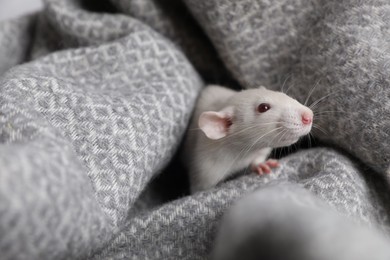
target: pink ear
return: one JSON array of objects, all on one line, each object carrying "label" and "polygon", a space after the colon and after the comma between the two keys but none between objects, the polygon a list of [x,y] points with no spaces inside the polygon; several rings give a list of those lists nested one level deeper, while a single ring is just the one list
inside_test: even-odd
[{"label": "pink ear", "polygon": [[224,111],[214,112],[216,111],[206,111],[208,112],[204,112],[200,115],[198,123],[199,127],[205,134],[208,138],[215,140],[225,137],[231,124],[231,113]]}]

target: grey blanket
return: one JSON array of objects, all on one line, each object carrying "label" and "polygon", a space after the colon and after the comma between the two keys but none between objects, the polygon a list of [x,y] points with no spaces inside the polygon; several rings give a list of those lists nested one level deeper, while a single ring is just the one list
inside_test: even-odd
[{"label": "grey blanket", "polygon": [[[106,0],[102,1],[62,0],[47,0],[43,12],[0,23],[0,259],[209,259],[258,259],[390,259],[389,234],[390,200],[387,176],[390,172],[390,7],[389,0],[277,0],[207,0]],[[199,92],[206,84],[218,84],[238,88],[246,88],[264,85],[274,90],[283,90],[302,102],[314,105],[316,127],[313,131],[315,144],[281,158],[281,166],[273,174],[260,177],[249,173],[221,184],[212,190],[189,195],[187,176],[176,157]]]}]

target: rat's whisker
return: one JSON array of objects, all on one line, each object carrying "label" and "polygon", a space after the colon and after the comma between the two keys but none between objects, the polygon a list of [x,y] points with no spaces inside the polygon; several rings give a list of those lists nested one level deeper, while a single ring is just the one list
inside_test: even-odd
[{"label": "rat's whisker", "polygon": [[284,92],[284,87],[287,81],[292,75],[291,72],[286,78],[283,83],[281,90],[281,92],[286,94],[288,92]]},{"label": "rat's whisker", "polygon": [[287,128],[286,130],[282,136],[281,137],[279,141],[280,142],[285,136],[288,132]]},{"label": "rat's whisker", "polygon": [[313,138],[313,143],[314,141],[313,135],[312,137],[312,135],[309,131],[308,137],[309,143],[309,148],[312,148],[312,141],[311,143],[312,139]]},{"label": "rat's whisker", "polygon": [[[252,125],[243,129],[239,131],[228,135],[218,140],[215,140],[215,142],[211,142],[205,146],[203,147],[209,149],[213,147],[216,148],[225,143],[228,142],[231,144],[238,143],[236,144],[241,144],[241,142],[238,142],[235,137],[240,134],[246,132],[248,132],[245,134],[250,135],[257,136],[259,131],[261,131],[267,127],[262,127],[261,128],[262,124],[255,124],[257,125]],[[281,123],[279,122],[270,122],[268,123],[264,123],[264,125],[272,124],[277,123]],[[256,130],[252,133],[251,134],[251,130]]]},{"label": "rat's whisker", "polygon": [[308,95],[304,103],[305,107],[306,106],[308,101],[312,95],[314,91],[319,84],[321,80],[320,78],[312,88],[308,94]]},{"label": "rat's whisker", "polygon": [[298,143],[295,143],[291,146],[294,146],[292,148],[292,152],[293,152],[299,149],[300,147],[300,142],[296,142]]},{"label": "rat's whisker", "polygon": [[265,134],[264,134],[258,138],[250,145],[249,149],[246,150],[250,151],[258,142],[260,142],[262,138],[263,138],[269,134],[273,132],[278,131],[278,130],[284,128],[282,127],[278,127],[269,131]]},{"label": "rat's whisker", "polygon": [[[243,157],[247,155],[256,144],[263,138],[267,135],[271,133],[279,130],[283,128],[284,127],[279,127],[277,128],[276,128],[263,135],[260,137],[249,146],[249,148],[245,149],[245,151]],[[240,153],[241,155],[241,152]]]},{"label": "rat's whisker", "polygon": [[[259,133],[257,130],[257,129],[254,131],[250,131],[248,134],[248,136],[254,140],[258,137]],[[278,129],[282,128],[283,127],[278,127]]]},{"label": "rat's whisker", "polygon": [[349,112],[343,111],[318,111],[314,112],[313,110],[313,114],[315,115],[330,114],[343,113],[347,113]]},{"label": "rat's whisker", "polygon": [[[369,125],[369,123],[368,122],[358,118],[352,118],[350,114],[352,113],[349,113],[345,112],[346,115],[343,115],[343,118],[347,120],[346,121],[350,120],[349,121],[359,122],[363,124],[364,125]],[[316,121],[321,120],[319,119],[324,118],[326,120],[334,118],[336,115],[329,113],[323,113],[325,114],[315,115],[316,119],[317,117]]]},{"label": "rat's whisker", "polygon": [[258,132],[258,130],[261,130],[265,128],[261,127],[262,126],[264,126],[272,124],[277,124],[282,123],[277,121],[275,122],[269,122],[265,123],[257,124],[252,125],[241,130],[232,134],[228,135],[222,139],[228,139],[237,135],[241,133],[255,129],[256,129],[256,132]]},{"label": "rat's whisker", "polygon": [[289,90],[296,85],[292,84],[290,84],[290,85],[287,89],[285,93],[286,94],[288,94]]},{"label": "rat's whisker", "polygon": [[287,146],[287,155],[291,154],[292,149],[292,145],[288,145],[290,146]]},{"label": "rat's whisker", "polygon": [[[275,137],[267,144],[271,147],[272,147],[271,143],[273,143],[276,138],[279,138],[277,143],[278,143],[282,140],[283,136],[289,131],[286,129],[282,129],[282,131],[281,131],[275,135]],[[275,149],[272,149],[271,155],[272,154],[271,158],[277,158],[276,151]]]},{"label": "rat's whisker", "polygon": [[288,151],[287,147],[281,147],[279,153],[279,157],[277,158],[281,158],[285,152],[287,148]]},{"label": "rat's whisker", "polygon": [[260,123],[261,124],[257,123],[256,122],[256,126],[258,126],[261,125],[259,126],[264,125],[274,124],[283,123],[280,121],[276,121],[274,122]]},{"label": "rat's whisker", "polygon": [[[251,126],[245,129],[244,129],[240,131],[244,131],[249,128],[254,127],[255,127],[263,125],[278,123],[281,123],[279,122],[268,122],[270,123],[257,124],[253,126]],[[192,131],[201,130],[201,128],[197,127],[199,128],[192,128],[188,129],[188,131]]]},{"label": "rat's whisker", "polygon": [[314,122],[313,127],[315,127],[323,129],[325,129],[318,124],[315,124]]},{"label": "rat's whisker", "polygon": [[236,162],[240,158],[242,153],[244,152],[244,155],[243,153],[242,157],[246,156],[249,151],[253,148],[253,146],[263,138],[269,134],[278,130],[282,128],[283,127],[280,127],[273,129],[270,131],[269,131],[258,138],[257,139],[257,140],[250,145],[247,145],[242,148],[238,154],[234,159],[230,165],[227,165],[227,167],[225,167],[224,174],[222,175],[223,177]]},{"label": "rat's whisker", "polygon": [[312,124],[314,125],[312,126],[313,128],[318,130],[322,132],[323,133],[328,136],[330,134],[328,132],[321,127],[317,125]]},{"label": "rat's whisker", "polygon": [[[279,154],[277,158],[281,158],[283,152],[285,148],[286,147],[279,147]],[[283,129],[285,130],[283,134],[280,136],[279,141],[280,142],[288,132],[288,131],[287,129]]]},{"label": "rat's whisker", "polygon": [[244,156],[259,142],[262,140],[260,139],[262,139],[269,134],[279,130],[283,128],[282,127],[278,127],[278,128],[273,129],[264,134],[255,140],[252,144],[247,146],[248,147],[250,147],[244,150],[246,150]]},{"label": "rat's whisker", "polygon": [[309,107],[309,109],[310,107],[313,111],[315,107],[324,100],[329,97],[342,91],[340,90],[338,91],[336,91],[328,94],[318,99],[312,103]]},{"label": "rat's whisker", "polygon": [[[280,136],[283,132],[288,131],[286,129],[282,129],[282,131],[281,131],[275,135],[275,136],[272,140],[268,142],[268,146],[271,147],[273,146],[270,144],[274,143],[275,139]],[[281,139],[280,138],[278,142],[280,142]]]}]

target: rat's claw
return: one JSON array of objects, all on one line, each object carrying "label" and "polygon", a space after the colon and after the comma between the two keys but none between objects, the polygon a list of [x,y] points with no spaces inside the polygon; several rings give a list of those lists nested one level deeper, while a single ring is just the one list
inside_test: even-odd
[{"label": "rat's claw", "polygon": [[264,173],[261,167],[257,167],[255,171],[256,171],[258,175],[263,175]]},{"label": "rat's claw", "polygon": [[271,168],[266,164],[262,164],[259,166],[263,171],[263,172],[267,174],[271,173]]},{"label": "rat's claw", "polygon": [[254,165],[253,170],[259,174],[260,175],[267,174],[271,173],[271,168],[275,168],[280,166],[280,165],[277,160],[270,159],[265,162],[258,164],[259,165]]},{"label": "rat's claw", "polygon": [[278,161],[273,159],[270,159],[266,161],[265,164],[272,168],[276,168],[280,166],[279,162]]}]

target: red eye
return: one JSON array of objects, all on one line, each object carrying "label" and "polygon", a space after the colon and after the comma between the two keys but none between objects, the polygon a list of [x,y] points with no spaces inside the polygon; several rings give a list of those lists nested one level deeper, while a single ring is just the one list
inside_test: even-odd
[{"label": "red eye", "polygon": [[270,105],[266,103],[264,103],[260,104],[257,108],[257,110],[259,113],[263,113],[269,110],[271,107]]}]

